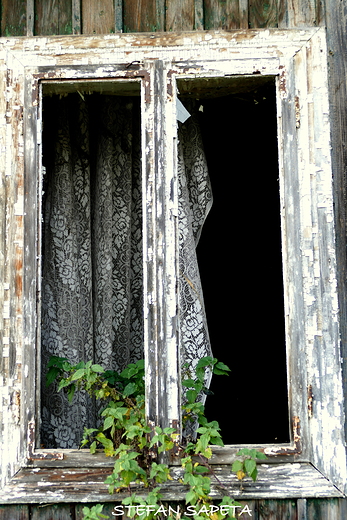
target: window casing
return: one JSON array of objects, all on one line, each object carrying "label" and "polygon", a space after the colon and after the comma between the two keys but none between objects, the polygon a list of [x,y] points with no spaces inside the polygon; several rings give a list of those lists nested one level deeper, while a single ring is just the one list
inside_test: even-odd
[{"label": "window casing", "polygon": [[[56,53],[57,39],[37,41],[36,48],[25,46],[19,50],[8,41],[8,65],[23,93],[24,121],[24,198],[23,383],[21,403],[23,436],[20,443],[20,456],[12,467],[30,466],[62,466],[70,464],[92,466],[96,459],[87,454],[40,449],[36,443],[38,394],[37,373],[38,359],[38,313],[40,286],[37,240],[40,231],[38,196],[40,186],[41,84],[51,81],[73,82],[133,80],[141,81],[143,194],[145,198],[144,225],[144,344],[146,365],[147,411],[150,423],[180,427],[180,390],[178,330],[177,187],[176,80],[198,77],[221,77],[258,74],[276,77],[280,188],[289,404],[290,420],[292,427],[290,444],[262,446],[269,457],[269,464],[260,467],[259,478],[265,477],[279,463],[287,462],[301,496],[341,496],[346,478],[346,460],[343,436],[343,411],[339,340],[339,318],[337,296],[335,240],[330,153],[325,34],[323,28],[304,31],[251,31],[244,35],[229,33],[191,33],[185,38],[169,34],[153,46],[149,36],[136,36],[142,47],[133,44],[133,35],[98,40],[99,47],[91,51],[88,38],[75,38],[72,46],[67,44]],[[232,459],[238,446],[215,450],[214,463],[224,463]],[[307,483],[308,468],[311,478],[320,478],[320,471],[329,479],[318,491]],[[292,496],[288,489],[283,489],[278,496]],[[251,490],[252,497],[260,496],[254,486]],[[230,482],[231,487],[237,489],[237,483]]]}]

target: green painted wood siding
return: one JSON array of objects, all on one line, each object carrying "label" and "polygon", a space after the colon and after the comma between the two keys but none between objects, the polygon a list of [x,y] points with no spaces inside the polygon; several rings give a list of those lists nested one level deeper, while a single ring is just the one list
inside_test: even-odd
[{"label": "green painted wood siding", "polygon": [[126,32],[140,32],[224,29],[224,30],[279,27],[287,28],[322,25],[323,19],[320,0],[308,2],[301,0],[223,0],[60,0],[0,0],[1,12],[1,36],[85,34],[107,34],[119,31]]}]

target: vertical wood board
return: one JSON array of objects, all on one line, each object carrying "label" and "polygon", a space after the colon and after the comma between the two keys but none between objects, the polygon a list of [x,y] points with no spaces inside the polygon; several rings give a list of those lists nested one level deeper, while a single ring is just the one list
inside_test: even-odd
[{"label": "vertical wood board", "polygon": [[123,5],[123,32],[148,32],[165,31],[165,0],[124,0]]},{"label": "vertical wood board", "polygon": [[279,5],[277,4],[283,1],[273,0],[249,0],[249,24],[250,28],[261,28],[278,27],[279,15],[278,9]]},{"label": "vertical wood board", "polygon": [[72,22],[72,0],[59,0],[55,2],[48,2],[45,0],[35,0],[35,19],[34,30],[36,35],[48,35],[71,34],[73,33]]},{"label": "vertical wood board", "polygon": [[27,29],[27,4],[26,0],[1,0],[1,36],[22,36],[26,35]]},{"label": "vertical wood board", "polygon": [[225,2],[221,2],[218,0],[204,0],[204,13],[205,17],[204,22],[204,28],[207,30],[219,28],[227,30],[240,28],[240,9],[239,0],[226,0]]},{"label": "vertical wood board", "polygon": [[[347,240],[347,179],[346,175],[347,169],[347,150],[346,146],[347,134],[347,114],[346,110],[347,90],[347,61],[346,57],[347,35],[346,29],[347,23],[347,14],[345,4],[334,0],[326,0],[326,16],[329,76],[329,90],[331,122],[332,156],[332,165],[334,177],[334,198],[335,220],[337,228],[336,241],[337,245],[339,282],[339,304],[341,316],[347,316],[347,289],[346,285],[347,275],[347,260],[346,256]],[[341,330],[341,353],[343,376],[345,417],[347,417],[347,320],[343,318]],[[345,437],[347,441],[347,421],[345,427]]]},{"label": "vertical wood board", "polygon": [[114,0],[82,0],[82,34],[109,34],[115,32],[115,19]]},{"label": "vertical wood board", "polygon": [[195,4],[194,0],[177,0],[173,2],[167,2],[166,7],[166,18],[165,31],[180,31],[185,30],[189,31],[195,29]]},{"label": "vertical wood board", "polygon": [[29,506],[25,505],[2,505],[0,508],[0,520],[30,520]]},{"label": "vertical wood board", "polygon": [[59,504],[55,505],[43,505],[31,506],[30,515],[30,520],[75,520],[75,508],[73,504]]}]

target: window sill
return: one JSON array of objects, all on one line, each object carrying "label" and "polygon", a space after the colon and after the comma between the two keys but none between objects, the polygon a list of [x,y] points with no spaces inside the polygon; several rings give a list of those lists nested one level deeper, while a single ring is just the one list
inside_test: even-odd
[{"label": "window sill", "polygon": [[[19,503],[93,502],[118,502],[126,495],[118,494],[110,495],[104,482],[111,469],[104,467],[95,468],[24,468],[18,472],[0,494],[0,504]],[[249,479],[243,482],[241,490],[240,483],[231,472],[229,467],[217,466],[215,470],[220,482],[217,486],[212,484],[211,497],[218,499],[222,497],[221,484],[225,486],[230,494],[237,499],[257,499],[304,498],[343,497],[343,494],[309,463],[289,463],[285,464],[262,464],[258,466],[258,479],[255,483]],[[178,480],[180,476],[181,470],[173,467],[172,473],[174,480],[162,487],[163,500],[174,501],[183,500],[187,489]],[[140,488],[135,488],[140,495]]]}]

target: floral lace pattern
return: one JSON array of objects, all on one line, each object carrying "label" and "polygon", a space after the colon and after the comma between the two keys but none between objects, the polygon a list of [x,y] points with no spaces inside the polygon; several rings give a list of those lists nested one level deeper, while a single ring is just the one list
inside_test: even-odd
[{"label": "floral lace pattern", "polygon": [[[44,112],[50,116],[44,118],[43,164],[46,170],[44,182],[43,221],[41,333],[42,369],[41,398],[41,443],[46,448],[78,448],[85,427],[93,427],[96,423],[96,408],[92,400],[81,392],[76,393],[71,405],[63,392],[57,392],[56,386],[45,387],[45,374],[50,355],[65,356],[72,362],[92,359],[106,368],[121,370],[128,364],[143,357],[142,207],[141,197],[141,167],[139,99],[94,94],[84,97],[74,94],[61,99],[56,97],[45,99]],[[212,198],[198,125],[192,116],[180,129],[179,162],[180,206],[179,210],[180,308],[180,337],[182,359],[193,365],[197,359],[210,353],[210,349],[195,251],[195,247],[205,218],[212,202]]]}]

